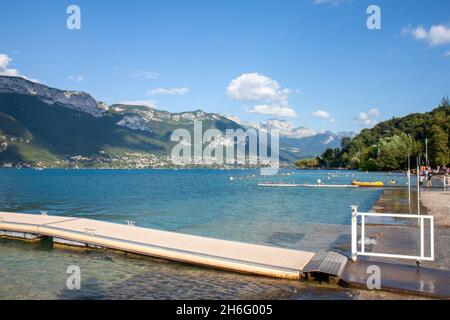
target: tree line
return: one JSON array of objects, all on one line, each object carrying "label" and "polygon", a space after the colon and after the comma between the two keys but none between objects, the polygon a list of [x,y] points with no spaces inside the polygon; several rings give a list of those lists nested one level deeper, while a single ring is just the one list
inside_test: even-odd
[{"label": "tree line", "polygon": [[437,108],[427,113],[416,113],[400,118],[396,118],[377,124],[373,129],[363,129],[355,138],[342,138],[341,148],[328,149],[320,156],[316,158],[302,159],[295,163],[298,167],[309,168],[313,167],[330,168],[339,168],[356,169],[365,171],[398,170],[408,167],[408,156],[412,159],[410,164],[414,167],[417,156],[422,159],[421,163],[425,165],[425,153],[427,148],[429,166],[437,166],[450,165],[450,103],[448,97],[444,97]]}]

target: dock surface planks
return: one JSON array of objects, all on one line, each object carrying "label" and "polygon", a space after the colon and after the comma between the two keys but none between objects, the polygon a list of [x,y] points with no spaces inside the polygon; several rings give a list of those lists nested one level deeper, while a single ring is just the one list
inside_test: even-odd
[{"label": "dock surface planks", "polygon": [[221,269],[280,278],[297,279],[302,278],[302,270],[316,253],[305,251],[279,248],[203,237],[132,226],[81,218],[0,212],[0,230],[30,233],[41,236],[46,236],[129,252],[171,260]]},{"label": "dock surface planks", "polygon": [[355,185],[346,185],[318,184],[300,184],[280,183],[259,183],[258,186],[263,187],[283,187],[283,188],[288,187],[292,187],[311,188],[359,188],[359,186]]}]

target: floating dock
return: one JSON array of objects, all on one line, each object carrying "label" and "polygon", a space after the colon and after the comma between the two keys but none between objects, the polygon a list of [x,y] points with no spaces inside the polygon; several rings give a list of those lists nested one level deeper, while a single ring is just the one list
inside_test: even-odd
[{"label": "floating dock", "polygon": [[43,237],[53,237],[53,241],[58,245],[82,248],[107,248],[170,260],[238,272],[279,278],[298,279],[303,277],[302,270],[316,254],[312,252],[288,249],[222,240],[145,228],[135,226],[131,224],[119,224],[82,218],[15,213],[0,212],[0,237],[20,239],[27,241],[36,241]]},{"label": "floating dock", "polygon": [[69,247],[81,249],[111,249],[191,264],[249,274],[298,280],[303,278],[310,279],[318,278],[357,288],[365,288],[368,276],[367,267],[374,264],[382,266],[383,274],[382,289],[391,291],[412,293],[446,299],[450,299],[450,271],[419,268],[406,265],[385,263],[377,261],[360,260],[350,263],[347,257],[332,251],[311,252],[229,241],[138,227],[131,223],[119,224],[82,218],[15,213],[0,212],[0,238],[18,239],[29,242],[36,242],[47,237],[52,237],[55,246]]},{"label": "floating dock", "polygon": [[299,184],[279,183],[259,183],[258,186],[267,187],[295,187],[316,188],[359,188],[359,186],[357,185],[346,185],[316,184]]}]

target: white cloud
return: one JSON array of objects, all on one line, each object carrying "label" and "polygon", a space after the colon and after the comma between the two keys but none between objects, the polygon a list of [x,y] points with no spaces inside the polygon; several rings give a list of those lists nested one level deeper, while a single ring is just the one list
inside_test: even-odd
[{"label": "white cloud", "polygon": [[256,73],[250,73],[244,74],[231,81],[227,89],[227,93],[230,98],[242,102],[252,102],[257,104],[247,112],[254,113],[258,113],[267,114],[290,117],[295,117],[297,112],[289,106],[288,97],[290,90],[281,88],[278,82],[266,76]]},{"label": "white cloud", "polygon": [[11,58],[10,58],[5,54],[0,54],[0,68],[6,68],[9,64],[11,60]]},{"label": "white cloud", "polygon": [[375,118],[380,115],[380,113],[379,109],[373,108],[366,112],[359,112],[357,116],[355,118],[356,121],[360,122],[361,125],[370,127],[376,125],[379,121]]},{"label": "white cloud", "polygon": [[127,105],[144,106],[151,108],[157,108],[156,101],[150,100],[135,100],[131,101],[122,101],[118,103],[120,104]]},{"label": "white cloud", "polygon": [[149,95],[183,95],[189,92],[190,90],[189,88],[185,87],[182,87],[178,88],[159,88],[150,90],[146,93]]},{"label": "white cloud", "polygon": [[335,122],[335,120],[329,112],[322,110],[318,110],[312,113],[311,112],[311,116],[322,119],[323,120],[326,122],[331,123]]},{"label": "white cloud", "polygon": [[0,75],[6,76],[10,76],[21,77],[28,80],[35,82],[39,82],[38,80],[34,79],[30,79],[24,75],[20,73],[20,71],[16,69],[12,68],[9,68],[9,64],[11,63],[12,59],[7,55],[2,53],[1,55],[0,53]]},{"label": "white cloud", "polygon": [[0,75],[9,76],[20,76],[20,74],[18,70],[16,69],[9,68],[9,64],[10,64],[12,60],[8,55],[4,54],[0,54]]},{"label": "white cloud", "polygon": [[407,26],[403,28],[402,33],[411,35],[417,40],[421,40],[427,42],[431,46],[445,45],[450,43],[450,27],[440,24],[431,26],[429,30],[428,30],[422,25],[415,28],[411,26]]},{"label": "white cloud", "polygon": [[232,98],[239,101],[253,101],[268,100],[272,101],[277,100],[286,100],[286,96],[289,92],[285,90],[281,90],[279,85],[276,81],[257,73],[250,73],[248,74],[243,74],[231,82],[227,89],[228,95]]},{"label": "white cloud", "polygon": [[368,114],[365,112],[359,112],[359,113],[356,117],[355,119],[357,120],[364,121],[368,119]]},{"label": "white cloud", "polygon": [[155,72],[153,72],[141,70],[137,69],[139,70],[135,70],[131,75],[131,77],[137,78],[139,77],[151,79],[157,79],[159,78],[159,74]]},{"label": "white cloud", "polygon": [[84,81],[84,77],[80,75],[70,75],[68,78],[73,81],[78,82],[82,82]]},{"label": "white cloud", "polygon": [[261,104],[262,105],[257,105],[255,106],[251,109],[246,112],[251,113],[257,113],[271,115],[275,115],[285,117],[295,117],[297,116],[295,110],[292,109],[288,107],[285,107],[277,105],[273,105]]},{"label": "white cloud", "polygon": [[292,138],[301,138],[313,136],[318,133],[305,127],[295,127],[293,123],[285,120],[273,119],[268,120],[261,123],[249,122],[244,122],[243,125],[244,127],[251,128],[265,132],[269,132],[273,130],[279,131],[280,135],[285,136]]}]

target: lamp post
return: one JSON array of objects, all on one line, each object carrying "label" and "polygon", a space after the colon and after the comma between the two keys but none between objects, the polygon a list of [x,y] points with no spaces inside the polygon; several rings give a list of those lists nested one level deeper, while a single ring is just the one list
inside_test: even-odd
[{"label": "lamp post", "polygon": [[411,172],[410,159],[410,155],[408,155],[408,168],[407,172],[408,184],[408,197],[409,211],[411,214]]},{"label": "lamp post", "polygon": [[420,155],[417,159],[417,214],[420,215]]}]

